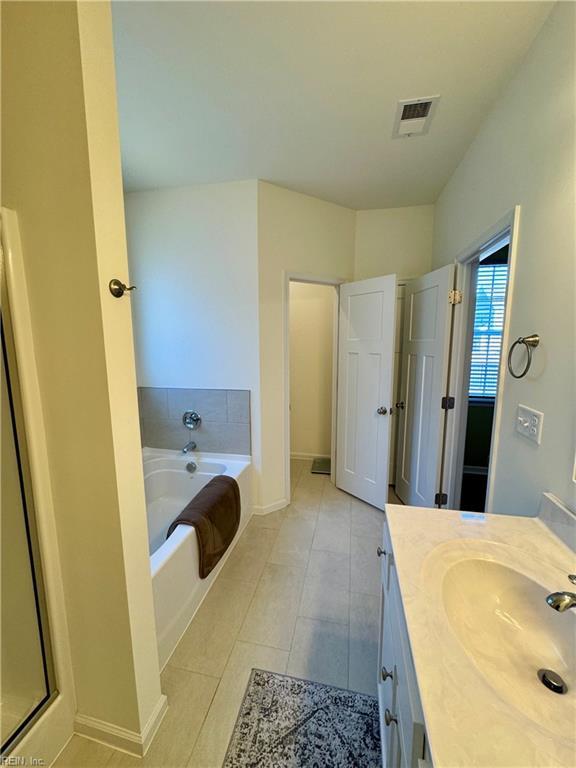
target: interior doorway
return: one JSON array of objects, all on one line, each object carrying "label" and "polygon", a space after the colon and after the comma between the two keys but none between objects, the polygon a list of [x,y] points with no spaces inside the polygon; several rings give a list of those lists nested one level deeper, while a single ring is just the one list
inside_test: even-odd
[{"label": "interior doorway", "polygon": [[298,475],[292,472],[293,462],[311,462],[316,459],[322,459],[332,482],[335,482],[337,374],[339,286],[344,282],[340,278],[315,276],[299,273],[285,273],[284,312],[284,351],[285,361],[284,394],[285,485],[288,502]]},{"label": "interior doorway", "polygon": [[[395,410],[393,398],[397,286],[396,275],[390,275],[353,282],[340,279],[285,273],[284,314],[284,352],[285,358],[284,395],[285,485],[288,502],[292,491],[291,456],[296,460],[327,459],[328,438],[330,446],[330,480],[338,488],[382,510],[389,494],[389,480],[391,417]],[[333,319],[330,324],[326,305],[331,302]],[[321,302],[315,286],[325,292]],[[324,435],[318,443],[320,424]],[[330,333],[332,337],[331,359],[329,355]],[[322,373],[316,366],[322,360]]]},{"label": "interior doorway", "polygon": [[396,406],[398,433],[396,492],[403,502],[415,506],[438,507],[490,513],[499,445],[506,353],[509,347],[510,308],[512,303],[519,211],[517,206],[467,249],[456,261],[407,283],[405,290],[400,396]]},{"label": "interior doorway", "polygon": [[335,287],[325,284],[290,281],[289,292],[290,432],[290,456],[292,460],[306,460],[312,462],[312,472],[331,475],[334,380],[334,364],[335,302],[337,297]]},{"label": "interior doorway", "polygon": [[466,321],[464,368],[461,397],[462,409],[459,428],[455,486],[455,508],[478,512],[486,511],[488,484],[494,434],[495,416],[501,371],[502,349],[509,281],[510,233],[506,232],[478,252],[467,265],[470,271],[470,303]]}]

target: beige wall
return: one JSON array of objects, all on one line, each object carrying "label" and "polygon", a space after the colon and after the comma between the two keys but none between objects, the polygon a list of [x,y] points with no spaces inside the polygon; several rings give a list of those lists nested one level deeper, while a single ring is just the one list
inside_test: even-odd
[{"label": "beige wall", "polygon": [[260,343],[262,450],[262,477],[260,507],[270,509],[285,502],[289,494],[285,485],[286,437],[285,429],[286,377],[284,328],[286,304],[285,274],[293,272],[317,276],[339,277],[346,281],[353,278],[355,211],[266,183],[258,182],[258,196]]},{"label": "beige wall", "polygon": [[356,218],[354,279],[359,280],[383,275],[396,273],[399,278],[408,278],[417,277],[429,271],[432,263],[434,205],[357,211]]},{"label": "beige wall", "polygon": [[254,477],[257,484],[261,472],[258,320],[257,181],[229,183],[162,189],[126,194],[125,199],[131,278],[138,287],[132,300],[138,381],[140,387],[249,390],[251,394],[251,424]]},{"label": "beige wall", "polygon": [[138,287],[132,299],[135,333],[138,386],[147,387],[224,388],[253,389],[258,383],[258,332],[257,181],[228,183],[161,189],[126,194],[125,199],[131,278]]},{"label": "beige wall", "polygon": [[49,464],[61,556],[78,714],[139,734],[161,700],[148,553],[129,301],[113,299],[106,288],[110,277],[127,278],[110,16],[108,3],[35,2],[6,4],[3,9],[2,70],[2,202],[19,215],[49,456]]},{"label": "beige wall", "polygon": [[[576,508],[576,485],[572,480],[576,436],[575,327],[575,99],[575,66],[574,35],[576,6],[572,3],[557,3],[518,72],[500,98],[437,202],[435,220],[434,268],[450,262],[516,205],[522,205],[511,323],[511,338],[538,332],[542,343],[534,354],[534,365],[527,377],[518,381],[506,374],[498,463],[496,467],[494,512],[536,515],[541,491],[551,491]],[[516,407],[519,402],[545,412],[541,446],[528,442],[515,432]]]},{"label": "beige wall", "polygon": [[330,456],[331,449],[333,362],[335,288],[323,285],[291,282],[289,315],[290,319],[290,441],[291,455],[301,457]]}]

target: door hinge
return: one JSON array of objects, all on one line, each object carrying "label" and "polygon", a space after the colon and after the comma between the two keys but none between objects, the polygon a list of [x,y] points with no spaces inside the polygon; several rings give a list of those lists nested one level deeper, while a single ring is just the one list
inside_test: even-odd
[{"label": "door hinge", "polygon": [[461,304],[463,299],[463,294],[461,290],[455,289],[450,289],[448,296],[449,304],[454,305]]},{"label": "door hinge", "polygon": [[443,396],[441,402],[441,408],[444,410],[450,410],[455,408],[455,398],[450,396]]},{"label": "door hinge", "polygon": [[434,502],[436,506],[441,506],[447,504],[448,500],[448,498],[446,493],[436,493],[435,495]]}]

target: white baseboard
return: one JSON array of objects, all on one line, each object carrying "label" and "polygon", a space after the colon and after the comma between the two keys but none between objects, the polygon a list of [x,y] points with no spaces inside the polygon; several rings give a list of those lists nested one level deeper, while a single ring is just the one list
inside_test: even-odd
[{"label": "white baseboard", "polygon": [[318,458],[326,458],[328,459],[332,457],[329,454],[327,455],[319,453],[306,453],[294,452],[290,454],[292,459],[308,460]]},{"label": "white baseboard", "polygon": [[166,694],[161,694],[143,730],[142,735],[143,755],[145,755],[164,718],[168,709],[168,700]]},{"label": "white baseboard", "polygon": [[155,734],[167,710],[168,703],[165,695],[161,695],[141,733],[120,727],[102,720],[81,714],[76,715],[74,723],[74,730],[78,734],[111,747],[142,758],[146,753]]},{"label": "white baseboard", "polygon": [[290,504],[288,500],[284,498],[276,501],[270,504],[262,506],[253,506],[253,514],[258,515],[264,515],[276,511],[283,509]]}]

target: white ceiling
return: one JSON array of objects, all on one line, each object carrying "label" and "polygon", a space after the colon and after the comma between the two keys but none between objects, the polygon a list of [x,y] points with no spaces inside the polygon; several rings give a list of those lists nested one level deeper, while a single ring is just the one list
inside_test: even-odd
[{"label": "white ceiling", "polygon": [[[497,95],[515,70],[551,8],[551,3],[525,2],[142,2],[114,2],[113,11],[124,178],[128,190],[258,178],[358,209],[414,205],[434,202],[467,148]],[[397,100],[438,94],[442,97],[428,135],[406,139],[391,139]]]}]

